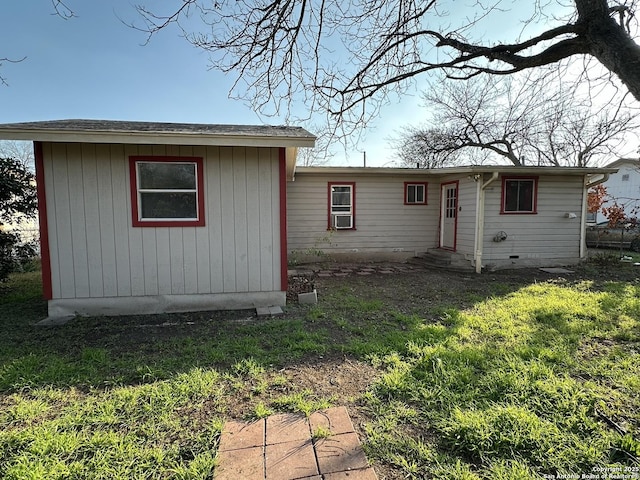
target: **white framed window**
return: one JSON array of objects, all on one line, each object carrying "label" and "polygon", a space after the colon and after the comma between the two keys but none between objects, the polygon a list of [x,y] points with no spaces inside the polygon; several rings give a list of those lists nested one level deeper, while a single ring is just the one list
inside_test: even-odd
[{"label": "white framed window", "polygon": [[328,229],[343,230],[355,229],[355,182],[345,182],[341,183],[333,182],[329,182],[328,187]]},{"label": "white framed window", "polygon": [[141,227],[178,226],[204,226],[204,204],[203,165],[202,158],[186,157],[176,157],[130,156],[130,163],[132,212],[133,226]]},{"label": "white framed window", "polygon": [[404,205],[427,205],[427,182],[404,182]]}]

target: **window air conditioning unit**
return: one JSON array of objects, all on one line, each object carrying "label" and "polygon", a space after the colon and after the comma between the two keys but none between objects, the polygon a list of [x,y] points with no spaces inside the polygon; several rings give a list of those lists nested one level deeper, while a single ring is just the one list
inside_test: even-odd
[{"label": "window air conditioning unit", "polygon": [[349,229],[353,228],[352,225],[352,215],[333,215],[333,227],[336,229]]}]

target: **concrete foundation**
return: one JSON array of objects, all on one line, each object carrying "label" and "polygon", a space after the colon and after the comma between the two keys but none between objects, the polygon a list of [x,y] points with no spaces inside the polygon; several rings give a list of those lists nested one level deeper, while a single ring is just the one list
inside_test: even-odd
[{"label": "concrete foundation", "polygon": [[108,316],[150,314],[216,310],[235,310],[274,306],[284,306],[286,302],[286,292],[282,291],[263,292],[204,294],[144,296],[93,298],[59,299],[48,300],[48,315],[52,318],[58,318],[78,315],[85,316]]}]

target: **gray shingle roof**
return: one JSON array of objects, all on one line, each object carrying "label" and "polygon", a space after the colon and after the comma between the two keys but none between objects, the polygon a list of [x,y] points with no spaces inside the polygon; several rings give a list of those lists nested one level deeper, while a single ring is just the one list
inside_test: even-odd
[{"label": "gray shingle roof", "polygon": [[128,136],[132,138],[157,137],[192,139],[222,139],[227,138],[244,139],[268,139],[272,142],[282,140],[284,146],[294,143],[306,144],[300,146],[311,146],[316,137],[301,127],[287,126],[208,124],[173,123],[76,119],[58,120],[0,124],[0,138],[14,139],[19,136],[34,140],[51,140],[52,135],[59,136],[62,142],[70,135],[88,136],[95,135],[111,136],[115,139],[122,139]]}]

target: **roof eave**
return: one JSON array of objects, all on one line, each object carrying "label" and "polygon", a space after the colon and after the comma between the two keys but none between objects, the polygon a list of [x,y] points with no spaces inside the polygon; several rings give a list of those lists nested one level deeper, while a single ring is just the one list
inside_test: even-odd
[{"label": "roof eave", "polygon": [[256,135],[231,135],[143,132],[111,132],[89,131],[71,131],[27,129],[0,129],[0,139],[9,140],[20,140],[50,142],[95,143],[148,144],[196,145],[217,146],[280,147],[313,147],[315,143],[315,137],[303,137]]},{"label": "roof eave", "polygon": [[399,168],[375,167],[297,167],[296,174],[343,174],[366,175],[414,175],[431,176],[454,175],[466,175],[480,173],[491,173],[496,172],[514,175],[585,175],[611,173],[617,172],[618,168],[601,168],[595,167],[591,168],[577,167],[520,167],[505,165],[495,165],[491,166],[476,166],[448,167],[433,169]]}]

